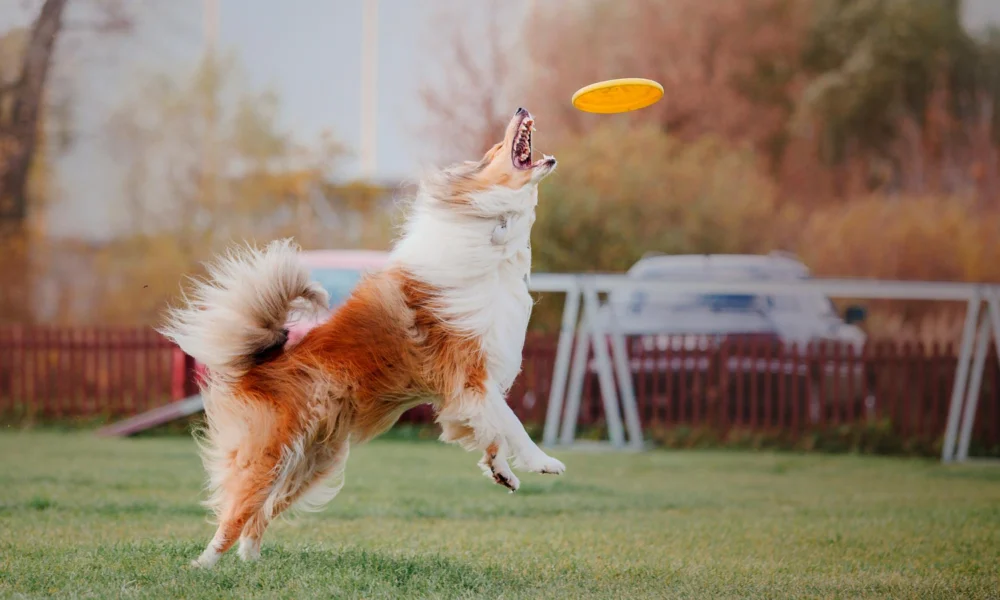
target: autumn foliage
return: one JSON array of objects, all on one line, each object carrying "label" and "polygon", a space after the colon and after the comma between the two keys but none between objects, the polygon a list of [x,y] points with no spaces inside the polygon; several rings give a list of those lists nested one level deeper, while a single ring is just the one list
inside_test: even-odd
[{"label": "autumn foliage", "polygon": [[[18,249],[31,266],[16,271],[31,274],[24,284],[12,285],[13,275],[0,276],[7,285],[0,288],[0,299],[26,301],[33,309],[32,320],[68,324],[151,324],[159,321],[168,302],[180,295],[183,278],[202,274],[204,261],[236,241],[267,241],[280,237],[293,237],[305,248],[385,248],[391,227],[391,192],[368,182],[337,182],[333,176],[345,149],[331,136],[323,133],[310,140],[299,140],[277,125],[279,101],[275,94],[248,90],[238,61],[231,57],[208,55],[185,75],[140,77],[122,97],[105,130],[111,154],[124,172],[120,196],[114,199],[114,236],[107,240],[46,239],[38,226],[31,228],[32,239],[6,237],[5,265]],[[25,316],[0,311],[0,323],[25,323]],[[30,215],[45,215],[36,201]]]},{"label": "autumn foliage", "polygon": [[[490,3],[486,27],[471,27],[464,12],[435,19],[433,64],[441,77],[428,77],[421,93],[429,116],[421,140],[440,140],[440,162],[469,158],[484,150],[515,106],[527,106],[538,118],[537,150],[558,155],[561,167],[542,189],[533,246],[540,271],[622,271],[647,252],[687,253],[792,251],[801,257],[817,275],[1000,282],[1000,72],[1000,33],[973,36],[960,25],[960,3],[917,0],[577,0],[557,3],[533,2],[520,24],[500,3]],[[386,247],[392,232],[394,199],[405,192],[338,179],[343,148],[331,136],[300,140],[278,127],[279,97],[247,91],[237,61],[209,55],[184,77],[139,79],[121,95],[119,108],[104,133],[126,174],[115,210],[115,237],[98,243],[45,240],[42,204],[32,206],[41,228],[31,247],[32,280],[25,294],[36,294],[34,319],[80,322],[146,323],[156,320],[182,273],[197,273],[201,261],[234,239],[265,239],[294,234],[305,247]],[[663,83],[666,97],[654,107],[622,115],[590,115],[575,110],[568,101],[573,91],[598,79],[645,76]],[[956,311],[945,314],[933,306],[878,305],[870,323],[888,334],[919,339],[953,336]]]},{"label": "autumn foliage", "polygon": [[[509,79],[507,92],[539,116],[539,149],[559,156],[561,168],[542,191],[534,241],[537,269],[560,271],[624,271],[646,252],[693,253],[790,251],[800,256],[818,276],[1000,282],[1000,153],[1000,119],[1000,34],[974,37],[960,26],[960,3],[913,0],[743,0],[723,3],[694,0],[590,0],[570,3],[534,3],[515,59],[521,77]],[[623,115],[592,115],[575,110],[568,101],[575,89],[597,80],[629,76],[650,77],[665,86],[665,98],[653,107]],[[959,307],[875,303],[869,324],[873,333],[924,341],[953,338],[961,324]],[[463,97],[473,98],[476,90],[465,87]],[[495,96],[485,85],[479,93]]]},{"label": "autumn foliage", "polygon": [[704,137],[686,144],[650,125],[633,128],[611,125],[597,128],[559,151],[560,168],[542,190],[533,237],[535,268],[542,271],[623,271],[650,250],[677,254],[706,252],[727,253],[753,252],[771,244],[770,227],[777,209],[774,185],[756,166],[752,152],[732,148],[717,138]]}]

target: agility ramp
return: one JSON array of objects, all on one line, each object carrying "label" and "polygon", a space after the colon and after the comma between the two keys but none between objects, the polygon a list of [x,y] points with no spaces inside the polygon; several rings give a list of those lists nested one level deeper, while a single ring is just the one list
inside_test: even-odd
[{"label": "agility ramp", "polygon": [[104,427],[96,431],[97,435],[105,437],[123,437],[133,435],[164,424],[193,415],[204,410],[203,396],[197,394],[145,412]]}]

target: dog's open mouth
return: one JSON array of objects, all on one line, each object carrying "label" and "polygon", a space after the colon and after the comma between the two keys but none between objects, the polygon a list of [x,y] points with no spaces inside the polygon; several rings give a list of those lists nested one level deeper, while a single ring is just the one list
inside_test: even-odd
[{"label": "dog's open mouth", "polygon": [[521,120],[515,135],[512,151],[512,162],[515,168],[526,170],[533,167],[532,158],[532,134],[534,121],[530,114],[526,114]]}]

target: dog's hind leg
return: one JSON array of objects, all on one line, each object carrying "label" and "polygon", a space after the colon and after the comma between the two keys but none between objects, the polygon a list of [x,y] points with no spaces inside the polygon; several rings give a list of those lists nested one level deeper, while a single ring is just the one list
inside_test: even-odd
[{"label": "dog's hind leg", "polygon": [[256,461],[237,477],[227,499],[227,505],[221,516],[220,523],[214,537],[199,557],[191,564],[196,567],[209,568],[214,566],[222,555],[235,543],[244,527],[254,514],[258,512],[264,504],[271,490],[275,476],[274,469],[276,461],[265,457]]},{"label": "dog's hind leg", "polygon": [[243,529],[239,542],[239,556],[246,561],[256,560],[260,557],[263,534],[271,521],[296,504],[306,510],[317,510],[338,494],[344,483],[344,473],[349,452],[349,442],[345,441],[305,449],[301,454],[289,453],[286,457],[288,463],[282,464],[276,482],[263,506],[250,517]]},{"label": "dog's hind leg", "polygon": [[290,432],[296,429],[287,416],[283,419],[276,415],[274,420],[259,420],[232,453],[232,459],[213,467],[223,471],[212,474],[220,482],[218,508],[219,526],[212,540],[193,565],[206,568],[214,565],[219,559],[237,540],[252,517],[262,510],[270,497],[281,474],[281,464],[290,454]]}]

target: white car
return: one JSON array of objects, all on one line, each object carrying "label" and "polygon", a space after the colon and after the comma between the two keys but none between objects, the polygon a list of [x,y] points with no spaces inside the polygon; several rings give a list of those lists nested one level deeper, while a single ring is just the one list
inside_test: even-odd
[{"label": "white car", "polygon": [[[776,294],[660,292],[639,289],[613,293],[597,315],[605,329],[613,316],[616,329],[627,336],[630,368],[636,378],[654,377],[657,382],[646,385],[646,389],[667,390],[668,373],[685,374],[676,385],[698,386],[692,376],[726,372],[725,393],[739,398],[738,385],[760,387],[759,394],[766,394],[779,375],[792,375],[808,390],[808,418],[814,422],[819,418],[821,394],[837,404],[860,401],[869,413],[874,407],[863,362],[803,356],[809,343],[832,342],[843,353],[852,350],[855,356],[861,356],[867,335],[856,325],[866,317],[863,307],[849,306],[842,318],[828,297],[810,291]],[[644,281],[668,282],[672,281],[699,282],[796,281],[810,278],[808,268],[794,257],[777,253],[769,255],[658,255],[644,257],[627,272],[628,277]],[[749,419],[749,408],[738,411],[729,417]],[[653,403],[679,401],[663,397]],[[793,343],[800,354],[790,353]],[[591,375],[597,366],[590,360]],[[685,393],[673,394],[683,399]]]},{"label": "white car", "polygon": [[[828,297],[812,292],[777,294],[714,293],[651,293],[645,289],[626,292],[612,293],[599,318],[607,323],[612,311],[618,330],[630,336],[640,335],[647,349],[666,349],[666,344],[682,340],[686,346],[704,343],[706,338],[715,341],[743,337],[767,339],[803,346],[811,342],[827,341],[845,343],[860,352],[867,335],[855,324],[864,320],[864,310],[858,307],[849,307],[842,319]],[[765,255],[703,255],[647,256],[636,263],[627,273],[628,277],[643,281],[734,281],[790,281],[808,279],[810,274],[806,266],[794,258],[781,254]]]}]

